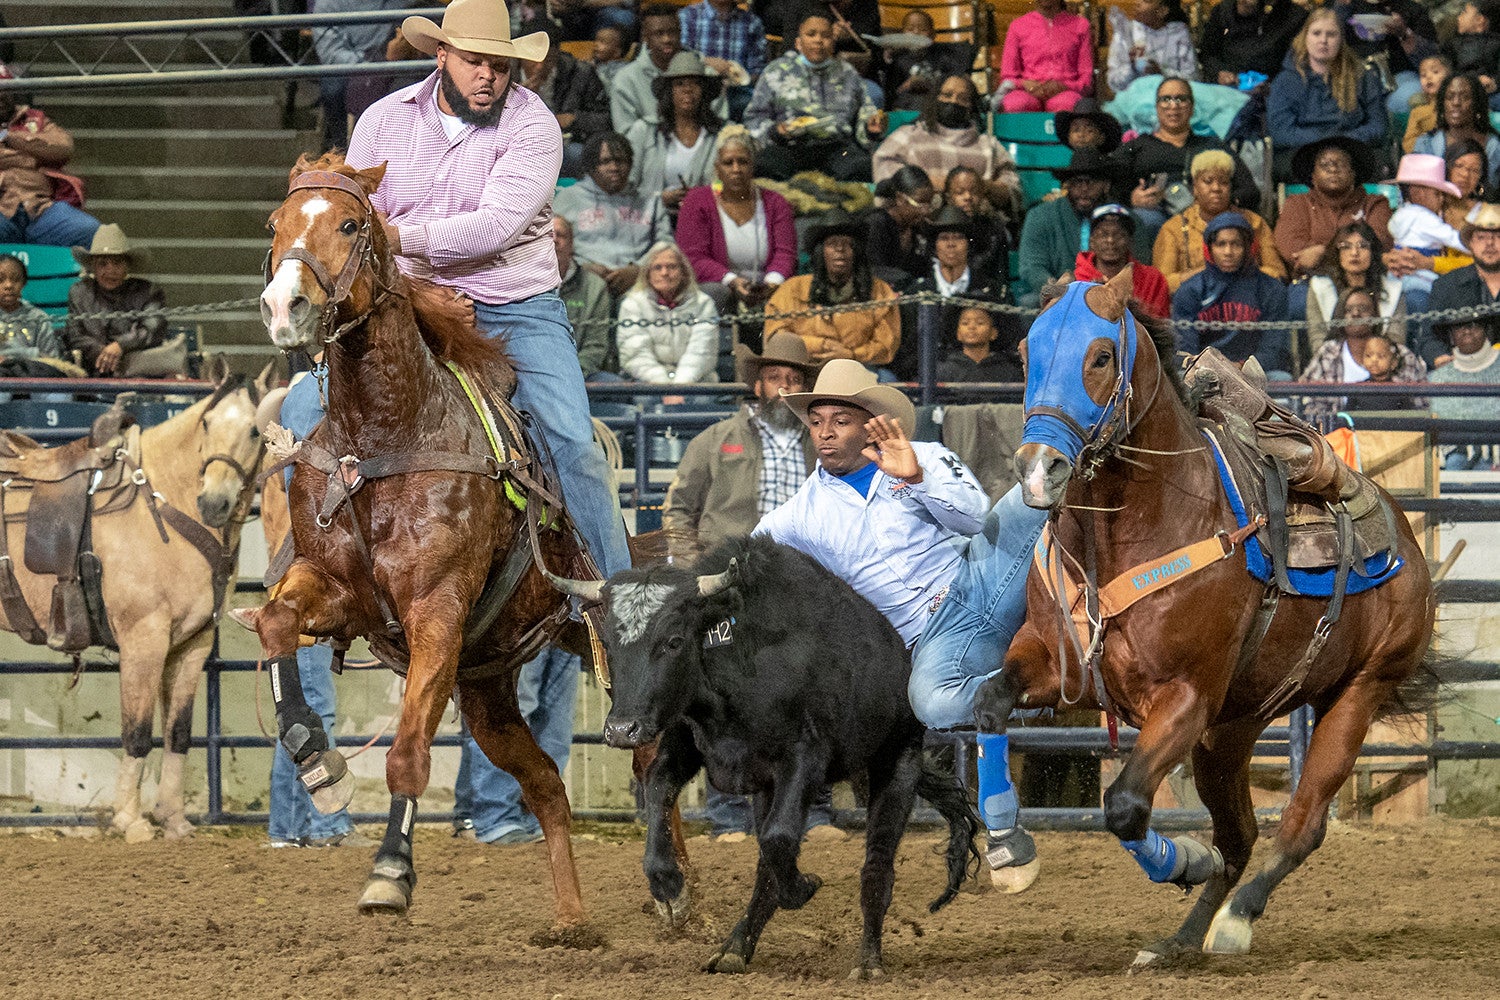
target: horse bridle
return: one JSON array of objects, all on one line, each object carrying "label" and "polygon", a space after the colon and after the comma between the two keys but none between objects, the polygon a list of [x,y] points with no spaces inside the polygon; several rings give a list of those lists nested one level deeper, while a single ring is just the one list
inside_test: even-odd
[{"label": "horse bridle", "polygon": [[[295,260],[307,266],[326,296],[318,327],[321,340],[325,346],[334,343],[345,333],[361,325],[394,289],[384,284],[376,270],[371,230],[375,212],[367,194],[355,179],[333,171],[314,170],[299,174],[289,185],[288,196],[299,190],[338,190],[355,198],[363,210],[364,217],[350,253],[337,277],[332,277],[321,260],[307,250],[299,247],[291,247],[277,260],[273,261],[273,250],[268,250],[263,266],[263,275],[267,286],[280,265],[289,260]],[[366,266],[370,267],[376,286],[376,293],[367,309],[354,318],[336,326],[338,308],[347,299],[360,272]]]}]

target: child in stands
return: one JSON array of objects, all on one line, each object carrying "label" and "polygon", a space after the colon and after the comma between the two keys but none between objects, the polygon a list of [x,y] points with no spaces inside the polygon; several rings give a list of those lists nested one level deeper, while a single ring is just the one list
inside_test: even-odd
[{"label": "child in stands", "polygon": [[1442,85],[1453,72],[1453,62],[1450,56],[1442,53],[1435,53],[1422,59],[1419,65],[1420,94],[1413,98],[1414,103],[1408,121],[1402,144],[1403,153],[1412,152],[1419,137],[1437,128],[1438,122],[1436,96]]},{"label": "child in stands", "polygon": [[[1441,156],[1412,153],[1402,157],[1394,183],[1400,186],[1403,203],[1391,216],[1389,230],[1396,248],[1417,250],[1431,260],[1447,249],[1466,256],[1468,252],[1458,232],[1443,217],[1447,197],[1461,197],[1460,189],[1446,179],[1446,163]],[[1409,312],[1419,313],[1425,310],[1437,272],[1430,267],[1407,274],[1401,281]]]},{"label": "child in stands", "polygon": [[628,43],[626,36],[618,27],[601,27],[595,32],[593,53],[591,62],[595,71],[608,91],[612,88],[614,76],[627,62],[626,58]]},{"label": "child in stands", "polygon": [[998,331],[991,313],[979,307],[967,307],[960,312],[956,333],[959,349],[951,352],[938,364],[938,378],[939,382],[1017,382],[1023,379],[1020,363],[1009,353],[995,348]]}]

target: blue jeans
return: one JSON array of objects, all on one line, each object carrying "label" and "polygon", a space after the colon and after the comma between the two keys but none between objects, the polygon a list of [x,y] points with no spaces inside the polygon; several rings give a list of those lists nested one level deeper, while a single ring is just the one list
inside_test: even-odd
[{"label": "blue jeans", "polygon": [[[541,749],[556,763],[560,774],[566,769],[571,747],[580,658],[550,645],[522,668],[518,680],[518,697],[521,713]],[[489,842],[515,830],[540,831],[536,817],[523,808],[520,786],[513,777],[490,762],[464,726],[461,738],[461,759],[455,787],[454,818],[472,820],[477,840]]]},{"label": "blue jeans", "polygon": [[1018,485],[999,500],[986,517],[982,531],[971,539],[959,570],[942,603],[915,646],[908,694],[916,717],[932,730],[972,726],[974,721],[974,698],[982,682],[1000,672],[1009,644],[1026,617],[1026,582],[1035,544],[1047,518],[1047,511],[1029,508],[1022,502]]},{"label": "blue jeans", "polygon": [[[705,811],[713,835],[735,832],[754,832],[754,814],[751,801],[748,797],[718,790],[706,777],[706,793]],[[831,786],[824,786],[808,810],[805,829],[821,825],[833,825],[834,821]]]},{"label": "blue jeans", "polygon": [[[567,508],[605,576],[630,568],[630,558],[613,474],[594,440],[584,382],[564,304],[555,292],[546,292],[520,302],[501,305],[475,304],[478,325],[492,336],[502,336],[518,378],[513,404],[532,415],[536,429],[551,453]],[[306,376],[292,386],[284,399],[280,422],[299,439],[305,438],[323,417],[315,379]]]},{"label": "blue jeans", "polygon": [[583,377],[578,363],[575,342],[563,302],[556,292],[546,292],[522,301],[503,305],[475,304],[478,325],[492,336],[500,336],[518,376],[513,402],[517,408],[531,413],[537,430],[550,452],[567,508],[605,577],[630,568],[630,557],[613,474],[594,438]]},{"label": "blue jeans", "polygon": [[[320,839],[353,831],[353,823],[345,809],[328,816],[318,812],[298,778],[296,766],[278,740],[271,769],[268,832],[272,840]],[[297,653],[298,669],[304,694],[309,707],[321,717],[331,748],[334,744],[335,695],[331,669],[332,651],[328,645],[319,645],[299,648]]]},{"label": "blue jeans", "polygon": [[100,222],[92,216],[65,202],[55,202],[33,220],[23,207],[10,218],[0,217],[0,243],[27,243],[69,247],[90,245]]}]

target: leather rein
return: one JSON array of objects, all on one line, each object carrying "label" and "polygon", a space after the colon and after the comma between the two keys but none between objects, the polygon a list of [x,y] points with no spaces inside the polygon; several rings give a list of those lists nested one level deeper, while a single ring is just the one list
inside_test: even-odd
[{"label": "leather rein", "polygon": [[[289,185],[288,196],[299,190],[336,190],[354,197],[363,211],[364,217],[350,252],[337,276],[331,276],[326,265],[313,253],[301,247],[289,247],[278,260],[273,260],[274,250],[268,250],[263,267],[263,275],[267,285],[281,264],[289,260],[299,261],[309,269],[325,295],[325,302],[319,317],[318,330],[323,345],[333,344],[346,333],[364,324],[388,296],[401,294],[397,288],[382,281],[377,269],[371,232],[375,211],[366,193],[355,179],[336,172],[314,170],[299,174]],[[368,308],[351,319],[339,324],[337,318],[339,307],[348,299],[357,276],[368,266],[377,291]]]}]

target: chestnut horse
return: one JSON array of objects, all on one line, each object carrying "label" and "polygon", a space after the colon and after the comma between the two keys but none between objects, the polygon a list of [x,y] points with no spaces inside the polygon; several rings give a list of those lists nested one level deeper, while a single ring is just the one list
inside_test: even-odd
[{"label": "chestnut horse", "polygon": [[[1143,329],[1128,310],[1130,269],[1103,286],[1074,284],[1040,314],[1029,331],[1025,431],[1014,461],[1027,505],[1051,510],[1054,545],[1083,564],[1091,550],[1101,584],[1146,564],[1179,576],[1178,547],[1208,541],[1214,551],[1196,558],[1202,569],[1154,591],[1106,621],[1098,673],[1085,669],[1040,570],[1029,574],[1027,620],[1009,648],[1003,668],[977,692],[976,721],[981,731],[1002,732],[1010,710],[1058,705],[1062,688],[1140,728],[1136,745],[1104,798],[1105,823],[1156,881],[1205,887],[1176,935],[1144,949],[1135,961],[1142,966],[1185,952],[1244,953],[1272,891],[1318,847],[1324,837],[1329,803],[1349,776],[1371,722],[1383,708],[1400,702],[1398,688],[1418,670],[1431,641],[1435,607],[1427,564],[1404,516],[1396,509],[1396,554],[1404,563],[1386,583],[1348,596],[1319,652],[1312,639],[1330,611],[1330,599],[1282,594],[1267,623],[1258,613],[1266,587],[1248,573],[1245,552],[1230,539],[1239,526],[1176,368],[1174,338],[1163,328]],[[1247,777],[1256,741],[1273,717],[1304,703],[1319,717],[1300,782],[1284,810],[1271,855],[1256,876],[1230,896],[1246,869],[1258,831]],[[1150,829],[1151,803],[1161,781],[1191,753],[1195,785],[1212,818],[1212,851],[1188,837],[1162,838]],[[1125,578],[1139,588],[1150,572]],[[1265,628],[1257,653],[1253,633]]]},{"label": "chestnut horse", "polygon": [[[589,564],[572,532],[538,529],[521,507],[536,515],[545,496],[511,497],[534,483],[518,460],[503,462],[492,453],[492,426],[479,416],[447,361],[463,369],[478,395],[504,400],[516,376],[499,347],[473,327],[471,308],[450,290],[405,278],[398,270],[369,197],[383,177],[384,166],[356,171],[332,153],[315,162],[298,160],[287,199],[269,218],[273,237],[263,309],[272,341],[285,351],[324,352],[327,416],[297,450],[289,492],[295,558],[263,608],[235,616],[257,632],[270,667],[281,735],[321,811],[336,811],[352,795],[352,777],[301,697],[295,658],[299,634],[332,638],[338,644],[369,635],[378,649],[404,648],[406,683],[399,724],[385,763],[391,805],[388,826],[359,904],[363,912],[406,912],[415,882],[411,837],[417,799],[429,782],[431,740],[455,689],[473,737],[492,761],[515,777],[544,832],[555,892],[555,925],[543,940],[587,945],[596,937],[587,928],[569,835],[571,811],[555,764],[536,744],[517,707],[516,674],[540,643],[566,633],[567,601],[538,571],[537,555],[552,572],[590,575]],[[470,617],[495,567],[513,571],[504,606],[478,627]]]},{"label": "chestnut horse", "polygon": [[[101,592],[119,657],[123,759],[117,777],[112,826],[130,842],[149,840],[156,834],[153,818],[168,839],[181,839],[194,831],[183,809],[183,772],[190,743],[193,703],[204,664],[212,649],[225,593],[232,590],[241,526],[253,498],[263,445],[253,419],[272,367],[252,384],[217,360],[209,365],[214,392],[175,416],[140,432],[138,454],[127,445],[115,453],[125,470],[118,487],[99,490],[93,499],[92,545],[103,569]],[[11,563],[33,618],[46,623],[55,578],[32,574],[18,557]],[[165,747],[153,811],[143,816],[140,785],[152,744],[153,718],[159,703]],[[30,493],[9,480],[4,488],[8,552],[21,553]],[[25,452],[28,441],[8,433],[0,449]],[[35,629],[34,623],[5,620],[2,627],[25,635]]]}]

